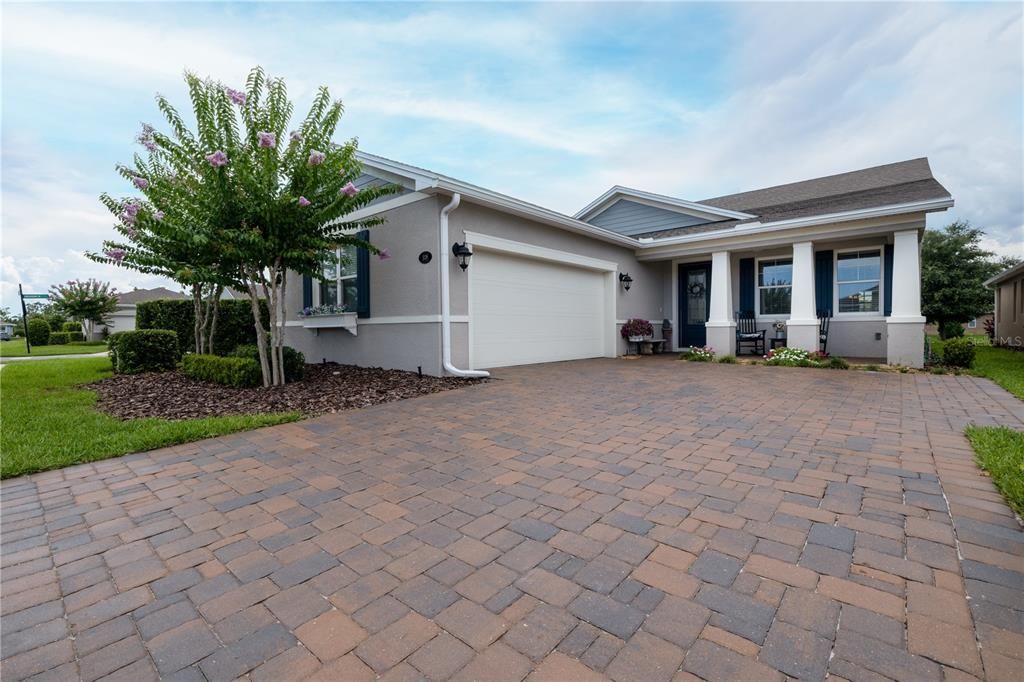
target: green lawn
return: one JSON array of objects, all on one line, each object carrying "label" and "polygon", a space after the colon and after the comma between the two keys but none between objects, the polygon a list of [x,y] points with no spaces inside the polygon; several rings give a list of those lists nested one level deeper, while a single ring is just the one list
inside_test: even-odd
[{"label": "green lawn", "polygon": [[[970,371],[973,375],[987,377],[1019,398],[1024,399],[1024,352],[1010,350],[989,345],[985,336],[985,343],[977,342],[977,351],[974,363]],[[932,348],[941,357],[942,342],[935,337],[931,337]]]},{"label": "green lawn", "polygon": [[[33,346],[31,350],[31,355],[36,356],[82,354],[96,353],[105,350],[108,344],[104,341],[55,345]],[[0,341],[0,357],[18,357],[28,355],[24,338],[18,338],[7,341]]]},{"label": "green lawn", "polygon": [[111,375],[111,365],[107,357],[9,363],[0,373],[0,423],[0,477],[4,478],[122,455],[268,425],[300,419],[298,413],[219,417],[180,421],[153,419],[120,421],[95,409],[96,394],[79,386]]},{"label": "green lawn", "polygon": [[1024,515],[1024,433],[1015,431],[1005,427],[982,427],[972,426],[967,428],[966,434],[976,453],[977,461],[982,468],[989,473],[994,483],[1007,500],[1010,506],[1020,515]]}]

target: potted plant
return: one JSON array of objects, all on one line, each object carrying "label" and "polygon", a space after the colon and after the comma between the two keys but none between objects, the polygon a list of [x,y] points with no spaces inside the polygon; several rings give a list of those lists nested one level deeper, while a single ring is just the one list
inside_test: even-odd
[{"label": "potted plant", "polygon": [[653,326],[649,321],[638,318],[634,318],[629,320],[622,326],[621,333],[622,337],[626,339],[630,342],[640,342],[653,336]]}]

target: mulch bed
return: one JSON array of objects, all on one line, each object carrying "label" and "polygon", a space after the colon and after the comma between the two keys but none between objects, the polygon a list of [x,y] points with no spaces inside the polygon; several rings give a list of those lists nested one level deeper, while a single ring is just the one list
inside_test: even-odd
[{"label": "mulch bed", "polygon": [[177,420],[229,415],[261,414],[297,411],[310,416],[364,407],[458,388],[481,382],[477,380],[446,377],[420,376],[413,372],[327,363],[306,366],[304,378],[281,387],[261,388],[234,388],[194,380],[177,371],[114,376],[85,386],[97,393],[99,409],[121,420],[150,417]]}]

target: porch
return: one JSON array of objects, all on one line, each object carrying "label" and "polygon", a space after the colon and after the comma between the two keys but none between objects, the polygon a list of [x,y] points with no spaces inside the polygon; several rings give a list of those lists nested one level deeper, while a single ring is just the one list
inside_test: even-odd
[{"label": "porch", "polygon": [[855,237],[827,238],[752,246],[744,245],[694,252],[670,254],[671,299],[665,306],[672,314],[672,347],[676,350],[708,344],[720,355],[752,354],[754,346],[737,347],[737,314],[752,316],[756,329],[764,332],[764,351],[776,344],[813,351],[821,350],[819,324],[822,317],[828,318],[828,354],[919,368],[923,364],[924,322],[920,307],[920,269],[919,238],[921,230],[916,227]]}]

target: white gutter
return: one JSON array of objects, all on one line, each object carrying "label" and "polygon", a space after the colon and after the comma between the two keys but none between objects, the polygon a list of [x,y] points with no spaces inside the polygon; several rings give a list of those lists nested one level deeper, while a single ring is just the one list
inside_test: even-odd
[{"label": "white gutter", "polygon": [[462,196],[458,193],[454,193],[450,202],[441,209],[440,217],[439,258],[438,256],[441,280],[441,315],[442,337],[442,359],[443,369],[454,376],[469,378],[485,378],[490,376],[489,372],[478,370],[465,370],[457,368],[451,363],[451,332],[450,293],[449,230],[449,214],[459,206]]}]

